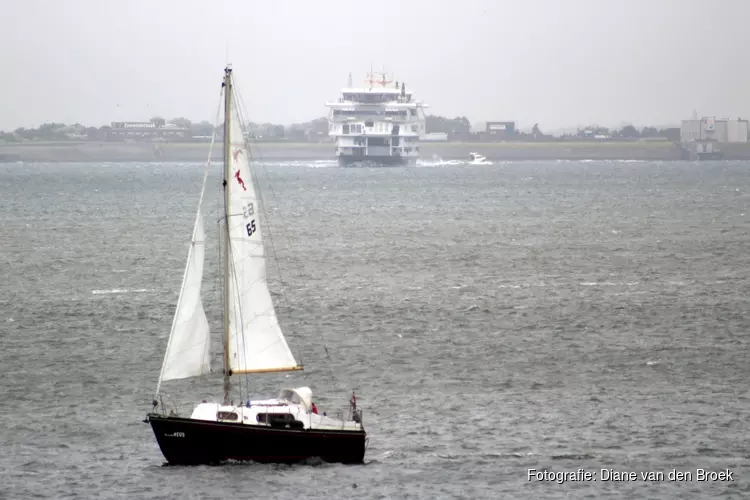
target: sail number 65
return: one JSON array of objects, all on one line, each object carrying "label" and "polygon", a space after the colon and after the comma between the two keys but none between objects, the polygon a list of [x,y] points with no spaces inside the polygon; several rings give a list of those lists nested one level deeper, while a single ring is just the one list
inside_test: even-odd
[{"label": "sail number 65", "polygon": [[255,219],[251,221],[251,222],[246,225],[246,228],[248,236],[252,236],[256,231]]}]

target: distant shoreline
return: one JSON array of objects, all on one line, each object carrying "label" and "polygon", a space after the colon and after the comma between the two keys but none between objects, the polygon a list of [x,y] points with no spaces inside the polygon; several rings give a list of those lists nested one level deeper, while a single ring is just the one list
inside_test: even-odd
[{"label": "distant shoreline", "polygon": [[[468,160],[470,152],[479,152],[491,161],[540,160],[681,160],[681,153],[677,144],[667,141],[572,141],[520,142],[485,143],[473,142],[420,142],[422,160]],[[202,162],[208,158],[209,143],[172,142],[164,143],[73,141],[43,142],[39,141],[0,145],[0,162],[129,162],[173,161]],[[254,142],[251,149],[257,159],[273,161],[335,160],[333,143]],[[727,160],[750,160],[750,144],[719,144]],[[213,159],[221,159],[221,147],[214,146]]]}]

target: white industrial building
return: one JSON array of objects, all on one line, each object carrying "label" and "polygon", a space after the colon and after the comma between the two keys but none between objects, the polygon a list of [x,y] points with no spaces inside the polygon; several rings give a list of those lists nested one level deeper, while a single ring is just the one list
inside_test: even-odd
[{"label": "white industrial building", "polygon": [[748,143],[748,120],[739,119],[717,119],[713,117],[704,117],[699,119],[683,120],[681,126],[681,142],[708,141],[714,141],[722,143]]}]

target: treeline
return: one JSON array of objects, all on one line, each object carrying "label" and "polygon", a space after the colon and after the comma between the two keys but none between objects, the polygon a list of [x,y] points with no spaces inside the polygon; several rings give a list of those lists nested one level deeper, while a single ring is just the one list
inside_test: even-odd
[{"label": "treeline", "polygon": [[[144,123],[144,128],[114,128],[110,125],[95,127],[87,126],[77,123],[71,125],[57,122],[46,123],[34,128],[18,128],[12,131],[0,131],[0,142],[6,143],[32,141],[82,141],[91,140],[98,141],[121,140],[127,137],[136,140],[143,140],[159,138],[186,140],[208,140],[214,134],[214,125],[207,121],[194,122],[184,117],[175,118],[168,120],[157,116]],[[291,124],[287,126],[268,123],[247,123],[245,129],[250,137],[256,139],[298,141],[305,141],[327,136],[328,130],[328,119],[324,117],[307,122]],[[223,123],[217,126],[217,137],[223,137]]]},{"label": "treeline", "polygon": [[[62,123],[52,122],[43,124],[36,128],[27,128],[21,127],[9,132],[0,131],[0,142],[44,141],[95,140],[111,140],[115,134],[113,127],[109,125],[97,127],[87,126],[77,123],[71,125]],[[155,126],[154,131],[161,132],[171,132],[180,137],[189,137],[212,136],[214,126],[206,121],[194,123],[185,118],[175,118],[168,121],[159,117],[155,117],[147,122]]]},{"label": "treeline", "polygon": [[426,118],[426,127],[427,133],[442,133],[447,135],[448,140],[534,140],[538,141],[568,139],[572,138],[581,139],[634,139],[649,138],[654,139],[661,138],[672,141],[680,141],[680,129],[676,127],[672,128],[659,128],[647,126],[639,129],[632,125],[626,125],[618,129],[611,129],[606,127],[592,126],[580,128],[575,132],[562,134],[557,136],[543,133],[538,123],[525,131],[517,129],[515,122],[509,122],[511,126],[499,133],[493,134],[488,130],[478,130],[472,131],[472,123],[464,116],[452,118],[429,115]]},{"label": "treeline", "polygon": [[[208,140],[214,134],[214,126],[208,121],[195,122],[183,117],[167,120],[157,115],[143,125],[153,124],[153,128],[141,130],[114,128],[110,125],[91,127],[76,123],[71,125],[53,122],[43,124],[36,128],[18,128],[10,132],[0,131],[0,142],[91,140],[103,141],[130,138],[138,140]],[[430,114],[426,118],[426,133],[441,133],[446,135],[448,140],[508,140],[533,141],[579,139],[595,139],[626,140],[660,138],[678,142],[680,135],[679,128],[659,128],[647,126],[639,129],[630,124],[617,129],[595,126],[580,128],[576,131],[556,136],[545,134],[537,123],[525,131],[517,129],[514,123],[500,133],[492,133],[488,130],[472,131],[472,124],[466,116],[451,118]],[[317,142],[328,140],[329,124],[325,116],[310,121],[288,125],[268,123],[247,123],[246,128],[248,136],[253,139],[263,141]],[[216,133],[221,137],[224,127],[220,124]]]},{"label": "treeline", "polygon": [[592,126],[594,127],[579,128],[576,133],[565,134],[561,137],[591,138],[618,139],[663,139],[673,141],[680,141],[680,128],[676,127],[662,128],[651,127],[647,126],[639,129],[632,125],[626,125],[618,129],[611,129],[604,127]]}]

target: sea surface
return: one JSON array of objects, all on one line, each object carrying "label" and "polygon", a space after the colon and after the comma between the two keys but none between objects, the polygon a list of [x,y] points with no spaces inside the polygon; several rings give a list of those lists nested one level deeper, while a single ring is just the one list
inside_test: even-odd
[{"label": "sea surface", "polygon": [[[310,385],[321,412],[344,409],[354,388],[370,438],[364,466],[317,464],[291,466],[240,464],[216,467],[166,467],[149,425],[142,423],[153,397],[183,273],[204,167],[197,163],[90,163],[0,164],[0,443],[0,498],[187,499],[261,498],[265,499],[732,498],[750,498],[750,163],[666,162],[513,162],[477,167],[458,162],[426,161],[416,168],[338,169],[330,161],[259,164],[256,172],[269,222],[263,228],[274,260],[268,264],[280,319],[291,346],[305,364],[304,373],[259,375],[246,379],[255,397],[273,397],[281,387]],[[205,378],[165,382],[163,390],[185,413],[202,397],[222,397],[219,374]],[[220,331],[216,248],[208,243],[204,302],[214,331]],[[218,166],[210,171],[205,209],[207,238],[216,237],[220,187]],[[593,475],[590,481],[529,480],[529,468],[553,474],[580,469]],[[664,480],[607,480],[601,469],[622,473],[664,472]],[[732,481],[697,481],[697,469],[732,472]],[[692,480],[669,480],[672,470],[692,472]]]}]

